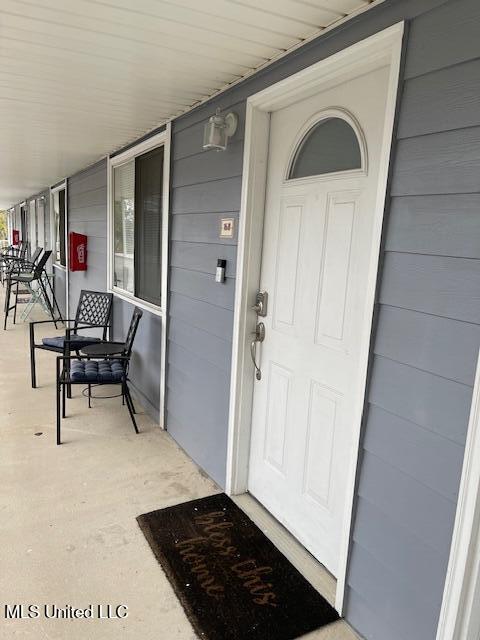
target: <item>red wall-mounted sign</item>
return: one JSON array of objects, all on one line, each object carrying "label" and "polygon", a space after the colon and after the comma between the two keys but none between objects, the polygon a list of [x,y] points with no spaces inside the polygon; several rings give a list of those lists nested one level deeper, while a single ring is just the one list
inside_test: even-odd
[{"label": "red wall-mounted sign", "polygon": [[87,271],[87,236],[85,235],[74,232],[69,232],[69,267],[70,271]]},{"label": "red wall-mounted sign", "polygon": [[19,244],[20,240],[20,234],[19,230],[13,229],[12,232],[12,244],[13,246],[17,246]]}]

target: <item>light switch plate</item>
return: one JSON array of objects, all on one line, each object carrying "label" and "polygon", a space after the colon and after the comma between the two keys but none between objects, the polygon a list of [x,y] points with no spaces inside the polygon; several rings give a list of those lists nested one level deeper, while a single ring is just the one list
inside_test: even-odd
[{"label": "light switch plate", "polygon": [[220,238],[233,238],[234,234],[234,218],[222,218],[220,226]]}]

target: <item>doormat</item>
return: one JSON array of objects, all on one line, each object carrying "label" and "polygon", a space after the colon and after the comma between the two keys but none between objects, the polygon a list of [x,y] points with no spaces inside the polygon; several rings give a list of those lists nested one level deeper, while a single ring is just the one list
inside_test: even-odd
[{"label": "doormat", "polygon": [[219,494],[141,515],[137,520],[155,555],[166,574],[189,619],[200,638],[207,640],[291,640],[339,619],[338,614],[302,576],[261,531],[226,494]]}]

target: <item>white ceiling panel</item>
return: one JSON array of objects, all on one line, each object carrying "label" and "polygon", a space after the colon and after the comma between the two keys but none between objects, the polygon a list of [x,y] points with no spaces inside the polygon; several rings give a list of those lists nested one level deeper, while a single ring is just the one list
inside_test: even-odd
[{"label": "white ceiling panel", "polygon": [[335,25],[382,0],[261,0],[135,0],[25,0],[0,0],[0,208],[6,208],[92,163],[243,78]]}]

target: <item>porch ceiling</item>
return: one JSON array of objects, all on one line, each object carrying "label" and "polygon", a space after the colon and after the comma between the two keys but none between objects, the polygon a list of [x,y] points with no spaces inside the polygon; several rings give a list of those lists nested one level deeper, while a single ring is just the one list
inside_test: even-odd
[{"label": "porch ceiling", "polygon": [[341,21],[382,0],[182,0],[71,0],[0,0],[0,208],[6,208],[86,166],[242,78]]}]

